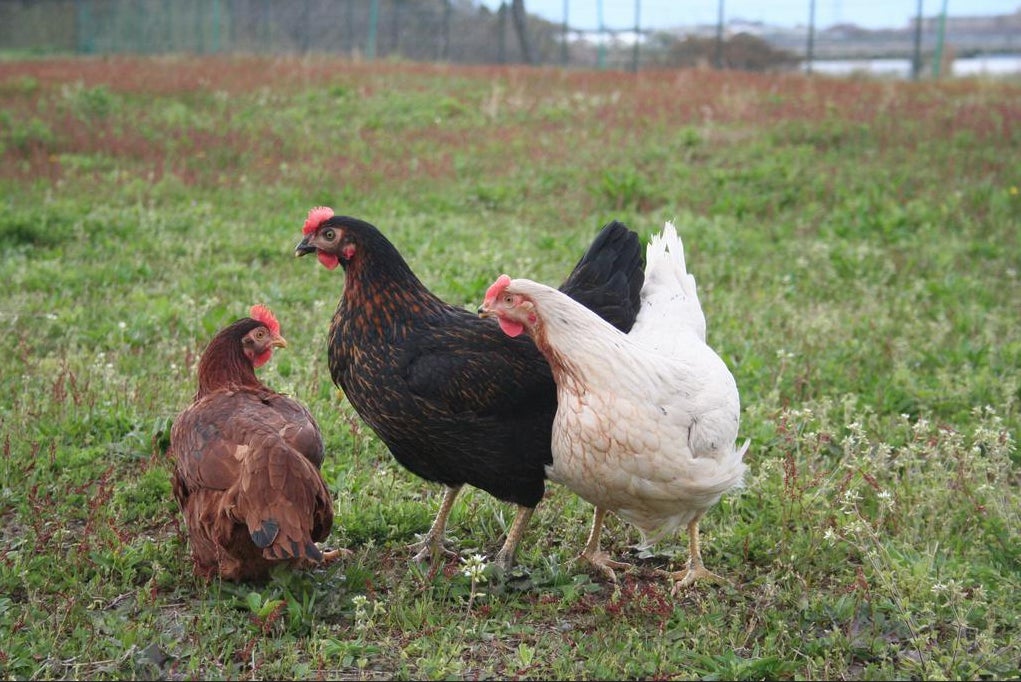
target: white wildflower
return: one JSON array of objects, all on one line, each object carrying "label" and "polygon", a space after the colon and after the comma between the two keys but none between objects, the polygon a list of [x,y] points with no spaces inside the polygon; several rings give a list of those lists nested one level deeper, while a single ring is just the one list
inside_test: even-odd
[{"label": "white wildflower", "polygon": [[354,616],[356,629],[363,630],[370,628],[374,623],[373,617],[377,611],[374,604],[371,612],[369,612],[369,599],[364,595],[356,595],[352,597],[352,604],[355,608],[355,612]]},{"label": "white wildflower", "polygon": [[462,559],[463,562],[462,573],[474,583],[485,583],[487,579],[484,573],[485,567],[485,557],[480,554],[475,554],[466,559]]},{"label": "white wildflower", "polygon": [[842,493],[840,500],[840,506],[845,514],[852,514],[856,512],[857,502],[861,500],[861,495],[856,489],[850,488]]}]

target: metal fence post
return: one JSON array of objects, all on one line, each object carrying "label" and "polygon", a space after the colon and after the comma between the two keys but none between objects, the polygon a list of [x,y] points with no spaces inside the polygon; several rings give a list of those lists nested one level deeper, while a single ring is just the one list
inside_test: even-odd
[{"label": "metal fence post", "polygon": [[378,0],[371,0],[369,20],[369,31],[366,52],[368,59],[373,60],[376,55],[376,48],[379,12]]},{"label": "metal fence post", "polygon": [[569,27],[568,24],[569,0],[563,0],[563,16],[561,36],[561,60],[563,66],[567,66],[569,61],[568,31]]},{"label": "metal fence post", "polygon": [[912,64],[912,80],[918,80],[920,76],[922,66],[921,59],[921,43],[923,10],[923,0],[918,0],[917,7],[917,11],[915,21],[914,46]]},{"label": "metal fence post", "polygon": [[808,31],[806,51],[806,73],[812,74],[812,66],[814,47],[815,15],[815,0],[810,0],[809,5],[809,16]]},{"label": "metal fence post", "polygon": [[947,0],[943,0],[939,21],[937,33],[937,38],[933,60],[933,78],[939,78],[941,74],[946,21],[947,5]]},{"label": "metal fence post", "polygon": [[92,36],[90,32],[89,9],[87,4],[87,0],[76,0],[75,4],[76,12],[75,20],[76,48],[77,52],[85,54],[90,54],[93,50],[93,45]]},{"label": "metal fence post", "polygon": [[212,0],[212,41],[211,51],[217,54],[220,50],[221,11],[221,7],[220,0]]},{"label": "metal fence post", "polygon": [[723,69],[723,41],[724,19],[724,0],[719,0],[718,5],[718,16],[716,38],[715,60],[717,69]]},{"label": "metal fence post", "polygon": [[640,21],[641,0],[635,0],[635,6],[634,13],[635,17],[634,38],[633,52],[632,71],[637,73],[639,69],[639,39],[641,34]]}]

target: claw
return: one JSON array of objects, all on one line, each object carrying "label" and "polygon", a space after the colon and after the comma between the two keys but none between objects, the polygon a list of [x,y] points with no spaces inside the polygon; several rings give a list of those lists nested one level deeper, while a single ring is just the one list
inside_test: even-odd
[{"label": "claw", "polygon": [[612,560],[609,554],[599,549],[599,544],[604,517],[607,512],[605,508],[596,506],[588,540],[579,558],[587,561],[606,575],[613,583],[617,584],[617,578],[613,569],[625,570],[631,567],[629,564]]},{"label": "claw", "polygon": [[617,583],[617,576],[613,569],[624,570],[631,568],[631,564],[611,559],[609,554],[601,550],[597,550],[592,552],[583,552],[578,558],[588,562],[603,573],[612,582]]},{"label": "claw", "polygon": [[410,550],[418,550],[416,554],[412,557],[413,561],[421,563],[429,559],[432,564],[438,563],[442,554],[449,557],[457,556],[457,552],[449,549],[441,539],[434,537],[430,534],[427,534],[418,541],[405,546]]},{"label": "claw", "polygon": [[325,565],[341,558],[353,556],[354,552],[351,550],[344,548],[337,548],[339,549],[327,550],[322,550],[323,558],[322,563]]},{"label": "claw", "polygon": [[493,563],[497,569],[505,573],[514,566],[516,549],[524,533],[530,518],[534,511],[534,507],[529,507],[518,505],[514,520],[503,545],[496,555]]},{"label": "claw", "polygon": [[428,533],[419,541],[406,546],[412,550],[418,549],[417,553],[412,557],[412,562],[423,563],[428,559],[430,568],[427,577],[430,581],[434,578],[442,563],[443,557],[451,557],[458,556],[457,552],[446,547],[442,538],[435,537],[432,533]]},{"label": "claw", "polygon": [[667,573],[670,579],[677,581],[672,585],[671,596],[677,595],[681,588],[689,586],[700,580],[704,580],[719,583],[730,583],[727,580],[707,570],[704,566],[701,556],[699,537],[699,523],[701,515],[694,518],[688,525],[690,554],[686,569],[682,571]]},{"label": "claw", "polygon": [[407,546],[408,549],[419,550],[413,557],[413,561],[422,562],[428,557],[430,561],[429,579],[433,577],[439,568],[441,556],[445,554],[449,556],[456,556],[456,553],[446,548],[444,544],[446,522],[461,486],[454,487],[446,486],[441,506],[433,523],[428,532],[417,542]]},{"label": "claw", "polygon": [[689,565],[685,570],[674,572],[665,572],[670,579],[674,581],[671,591],[671,595],[674,596],[680,592],[682,588],[692,585],[697,581],[706,581],[724,584],[729,584],[728,580],[710,571],[700,564],[693,566]]},{"label": "claw", "polygon": [[325,566],[343,557],[353,556],[354,552],[345,548],[341,548],[328,550],[323,548],[320,543],[313,543],[320,551],[322,558],[317,560],[307,557],[295,560],[294,566],[306,569]]}]

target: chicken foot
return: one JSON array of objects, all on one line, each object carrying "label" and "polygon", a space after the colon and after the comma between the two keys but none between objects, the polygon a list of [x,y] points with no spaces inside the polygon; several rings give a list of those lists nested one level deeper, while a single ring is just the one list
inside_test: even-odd
[{"label": "chicken foot", "polygon": [[515,518],[509,531],[506,540],[494,559],[494,564],[504,571],[508,570],[513,566],[517,547],[524,533],[528,523],[534,511],[534,507],[519,506]]},{"label": "chicken foot", "polygon": [[674,582],[671,593],[674,596],[682,588],[693,584],[699,580],[705,580],[722,583],[728,581],[705,568],[701,557],[699,535],[699,525],[701,514],[688,523],[689,541],[689,558],[686,570],[666,573]]},{"label": "chicken foot", "polygon": [[340,548],[329,550],[323,548],[319,543],[315,543],[317,548],[321,551],[322,558],[318,560],[314,560],[310,558],[299,560],[296,565],[306,568],[323,567],[328,565],[341,558],[353,556],[354,552],[350,549]]},{"label": "chicken foot", "polygon": [[460,486],[452,487],[448,485],[445,489],[444,497],[436,517],[428,532],[417,542],[407,546],[410,549],[419,549],[412,559],[418,563],[430,557],[430,577],[434,575],[439,566],[442,555],[451,556],[456,556],[456,552],[451,551],[444,546],[446,524],[456,498],[461,488]]},{"label": "chicken foot", "polygon": [[324,565],[332,562],[344,557],[348,557],[353,556],[354,552],[352,550],[344,548],[340,548],[329,550],[324,550],[320,548],[323,556],[322,563]]},{"label": "chicken foot", "polygon": [[609,554],[599,549],[603,521],[607,510],[597,506],[595,510],[588,540],[579,558],[587,561],[606,575],[612,582],[617,583],[617,578],[613,569],[624,570],[630,568],[631,564],[612,560]]}]

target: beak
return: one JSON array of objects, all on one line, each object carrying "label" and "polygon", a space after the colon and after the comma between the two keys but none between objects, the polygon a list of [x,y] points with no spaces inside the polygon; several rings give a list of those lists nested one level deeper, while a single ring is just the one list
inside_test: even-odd
[{"label": "beak", "polygon": [[302,241],[297,244],[295,248],[295,257],[300,257],[310,253],[313,253],[317,251],[316,247],[310,245],[309,241],[310,237],[305,237]]},{"label": "beak", "polygon": [[483,318],[487,318],[491,316],[491,313],[488,308],[487,309],[484,304],[479,307],[477,313],[479,317]]},{"label": "beak", "polygon": [[271,338],[270,342],[270,346],[280,348],[286,348],[288,344],[285,338],[278,334],[276,334]]}]

